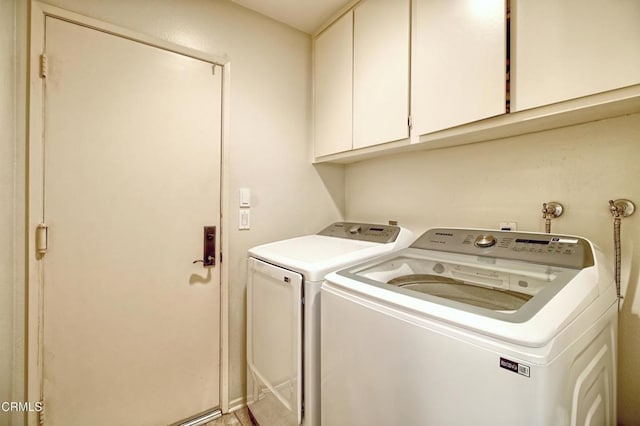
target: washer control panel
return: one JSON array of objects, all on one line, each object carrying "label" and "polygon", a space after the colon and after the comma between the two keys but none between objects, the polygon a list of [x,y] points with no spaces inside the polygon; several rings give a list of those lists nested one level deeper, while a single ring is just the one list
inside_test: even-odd
[{"label": "washer control panel", "polygon": [[385,225],[345,222],[337,222],[320,231],[318,235],[328,236],[342,238],[380,243],[390,243],[396,240],[400,232],[400,227],[391,225]]},{"label": "washer control panel", "polygon": [[592,247],[588,241],[580,237],[562,236],[549,234],[463,229],[432,229],[426,232],[410,246],[413,248],[442,251],[524,261],[542,264],[575,268],[583,268],[594,264]]}]

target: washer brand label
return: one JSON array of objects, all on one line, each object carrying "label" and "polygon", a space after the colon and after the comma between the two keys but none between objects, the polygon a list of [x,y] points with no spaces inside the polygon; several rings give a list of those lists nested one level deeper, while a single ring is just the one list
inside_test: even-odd
[{"label": "washer brand label", "polygon": [[526,365],[515,362],[501,357],[500,360],[500,367],[526,377],[530,377],[530,367]]}]

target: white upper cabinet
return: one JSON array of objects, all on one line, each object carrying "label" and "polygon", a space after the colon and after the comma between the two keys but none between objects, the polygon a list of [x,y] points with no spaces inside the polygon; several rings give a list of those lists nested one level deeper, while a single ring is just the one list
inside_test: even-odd
[{"label": "white upper cabinet", "polygon": [[[428,149],[512,136],[637,112],[640,98],[640,0],[360,0],[344,15],[315,38],[315,161],[349,162],[397,151],[419,144]],[[510,79],[507,83],[507,61],[510,65]],[[510,22],[507,18],[507,3],[510,8]]]},{"label": "white upper cabinet", "polygon": [[640,84],[640,0],[512,0],[512,68],[511,99],[512,111],[520,111],[557,102],[633,85]]},{"label": "white upper cabinet", "polygon": [[409,92],[409,51],[410,29],[410,0],[366,0],[359,3],[354,10],[353,72],[353,148],[360,148],[401,139],[408,138]]},{"label": "white upper cabinet", "polygon": [[315,157],[352,150],[352,127],[353,35],[353,14],[351,10],[329,27],[315,39],[314,74],[314,109]]},{"label": "white upper cabinet", "polygon": [[412,134],[420,135],[506,113],[506,0],[413,0],[413,21],[411,110],[413,125]]}]

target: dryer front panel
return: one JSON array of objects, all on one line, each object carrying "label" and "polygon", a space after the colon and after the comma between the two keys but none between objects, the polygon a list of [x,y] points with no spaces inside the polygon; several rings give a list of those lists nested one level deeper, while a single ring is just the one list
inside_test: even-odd
[{"label": "dryer front panel", "polygon": [[302,288],[303,278],[301,274],[249,257],[247,292],[247,320],[248,404],[252,413],[260,423],[266,424],[299,425],[302,417]]}]

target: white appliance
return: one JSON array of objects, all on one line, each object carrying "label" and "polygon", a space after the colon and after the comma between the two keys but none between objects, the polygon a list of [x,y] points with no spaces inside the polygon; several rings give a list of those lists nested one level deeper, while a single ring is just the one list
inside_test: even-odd
[{"label": "white appliance", "polygon": [[431,229],[405,250],[328,275],[321,288],[321,362],[322,420],[325,425],[358,425],[511,426],[616,425],[616,404],[617,301],[614,281],[600,251],[584,238],[546,234],[460,229]]},{"label": "white appliance", "polygon": [[320,426],[320,368],[319,364],[320,344],[320,285],[326,273],[407,247],[413,240],[412,232],[397,226],[339,222],[331,225],[317,234],[290,239],[258,246],[249,250],[247,293],[247,357],[248,407],[255,421],[264,426],[275,425],[291,425]]}]

